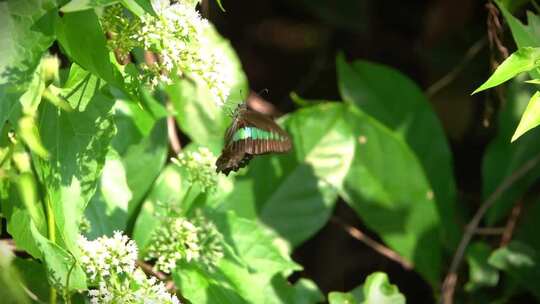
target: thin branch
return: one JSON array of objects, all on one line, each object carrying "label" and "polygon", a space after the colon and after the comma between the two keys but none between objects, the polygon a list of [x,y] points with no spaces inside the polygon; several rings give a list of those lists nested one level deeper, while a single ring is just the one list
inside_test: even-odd
[{"label": "thin branch", "polygon": [[443,283],[440,301],[438,302],[445,304],[449,304],[453,303],[453,296],[457,279],[457,271],[462,261],[465,251],[481,220],[487,211],[507,189],[531,170],[540,162],[540,154],[525,163],[504,180],[499,186],[482,204],[467,226],[463,236],[456,250],[447,274]]},{"label": "thin branch", "polygon": [[175,116],[168,116],[167,119],[167,127],[169,143],[174,153],[176,154],[180,153],[182,148],[176,128]]},{"label": "thin branch", "polygon": [[459,74],[468,64],[485,46],[487,42],[486,36],[475,42],[466,52],[464,56],[460,62],[448,73],[444,76],[428,87],[425,92],[428,98],[432,97],[442,89],[452,83]]},{"label": "thin branch", "polygon": [[368,236],[358,229],[347,224],[343,222],[339,219],[335,217],[331,217],[331,221],[337,224],[343,228],[350,236],[362,242],[380,254],[398,263],[405,269],[409,270],[413,268],[413,266],[410,262],[406,260],[397,253],[384,245],[379,243]]},{"label": "thin branch", "polygon": [[515,227],[516,225],[522,210],[523,204],[523,203],[520,199],[517,204],[513,207],[510,215],[501,238],[500,245],[502,247],[506,245],[511,241]]},{"label": "thin branch", "polygon": [[475,234],[480,235],[491,236],[495,235],[496,236],[500,236],[504,234],[505,228],[503,227],[479,227],[475,229]]},{"label": "thin branch", "polygon": [[152,265],[149,264],[145,262],[138,260],[137,259],[136,264],[148,275],[153,276],[157,278],[161,281],[165,281],[169,278],[164,273],[154,270]]}]

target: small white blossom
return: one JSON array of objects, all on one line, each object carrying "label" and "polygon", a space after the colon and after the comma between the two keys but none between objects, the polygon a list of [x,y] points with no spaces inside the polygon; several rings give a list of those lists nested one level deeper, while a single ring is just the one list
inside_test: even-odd
[{"label": "small white blossom", "polygon": [[156,57],[156,62],[144,63],[140,65],[142,73],[139,79],[152,87],[156,86],[161,82],[168,84],[172,82],[171,77],[175,74],[179,76],[187,75],[202,80],[209,90],[214,101],[217,105],[222,106],[227,99],[232,85],[232,75],[234,68],[221,49],[213,44],[210,38],[215,32],[206,19],[202,18],[195,8],[199,0],[182,0],[171,4],[166,0],[153,0],[152,4],[157,16],[146,14],[139,18],[134,17],[128,18],[122,11],[122,6],[118,5],[108,7],[102,19],[102,23],[105,30],[109,35],[109,47],[117,54],[125,55],[137,47],[154,53]]},{"label": "small white blossom", "polygon": [[169,273],[176,268],[177,262],[184,258],[187,261],[198,258],[200,254],[199,241],[196,227],[192,223],[185,219],[181,218],[168,218],[153,234],[151,238],[150,244],[145,251],[144,260],[156,260],[155,265],[156,270]]},{"label": "small white blossom", "polygon": [[104,236],[92,241],[87,240],[83,235],[79,239],[79,245],[82,254],[80,260],[82,266],[90,280],[90,284],[96,287],[89,290],[90,303],[95,304],[130,303],[156,303],[175,304],[180,303],[177,297],[168,293],[163,283],[157,281],[154,277],[148,278],[141,269],[135,267],[138,252],[136,244],[126,236],[116,230],[111,238]]},{"label": "small white blossom", "polygon": [[203,191],[214,190],[218,184],[217,175],[215,171],[215,165],[216,158],[211,151],[203,147],[199,147],[198,151],[192,152],[189,151],[185,152],[181,152],[177,157],[172,159],[172,162],[181,167],[185,168],[188,175],[188,180],[192,183],[198,183],[201,187]]},{"label": "small white blossom", "polygon": [[194,261],[203,265],[212,270],[223,256],[223,239],[221,235],[214,224],[201,215],[197,215],[193,223],[183,218],[168,217],[164,222],[152,235],[150,244],[145,251],[144,260],[155,260],[155,266],[156,270],[169,273],[176,268],[178,263],[182,260],[189,262]]},{"label": "small white blossom", "polygon": [[82,253],[81,262],[89,275],[91,280],[100,280],[111,275],[111,272],[118,273],[131,273],[135,268],[135,263],[137,256],[137,248],[134,242],[120,232],[116,230],[112,238],[106,237],[101,237],[93,241],[88,240],[83,236],[80,237],[79,244]]}]

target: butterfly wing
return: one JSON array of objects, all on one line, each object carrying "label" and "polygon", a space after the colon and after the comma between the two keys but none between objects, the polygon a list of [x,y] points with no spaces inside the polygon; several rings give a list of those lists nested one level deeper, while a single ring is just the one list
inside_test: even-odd
[{"label": "butterfly wing", "polygon": [[247,127],[252,127],[263,130],[267,132],[274,133],[279,135],[279,139],[252,139],[250,138],[245,140],[246,152],[254,155],[263,154],[274,152],[281,153],[289,151],[292,146],[289,135],[269,117],[255,111],[248,109],[243,117],[243,122],[244,120]]},{"label": "butterfly wing", "polygon": [[[216,162],[216,172],[222,172],[227,175],[231,171],[236,171],[240,168],[246,166],[253,155],[257,155],[275,152],[286,152],[290,150],[292,145],[289,135],[278,125],[270,118],[258,112],[245,108],[235,116],[235,118],[225,133],[225,146],[220,156]],[[235,133],[242,129],[248,129],[257,133],[260,137],[254,136],[250,136],[241,139],[235,138]]]}]

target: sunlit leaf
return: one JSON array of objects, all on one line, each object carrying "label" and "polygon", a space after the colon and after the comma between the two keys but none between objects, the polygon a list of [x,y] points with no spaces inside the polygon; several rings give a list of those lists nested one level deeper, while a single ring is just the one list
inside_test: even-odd
[{"label": "sunlit leaf", "polygon": [[329,304],[369,304],[373,303],[382,304],[405,304],[406,302],[405,297],[400,292],[397,286],[390,283],[386,274],[381,272],[376,272],[367,277],[364,284],[347,293],[337,292],[333,292],[329,293]]},{"label": "sunlit leaf", "polygon": [[346,176],[344,189],[341,195],[370,229],[376,232],[386,243],[403,257],[414,264],[415,269],[420,273],[432,284],[437,284],[440,275],[443,244],[439,240],[441,221],[434,199],[433,192],[420,163],[411,150],[401,138],[369,116],[350,106],[346,124],[350,125],[355,139],[355,158]]},{"label": "sunlit leaf", "polygon": [[534,128],[540,124],[540,92],[537,91],[531,98],[522,116],[518,126],[511,140],[512,142],[518,139],[522,135],[526,132],[533,128]]},{"label": "sunlit leaf", "polygon": [[527,72],[540,66],[540,48],[522,47],[512,54],[501,63],[490,78],[473,92],[473,94],[499,85],[520,74],[520,73]]},{"label": "sunlit leaf", "polygon": [[423,92],[412,80],[393,68],[379,64],[361,60],[352,61],[349,65],[345,60],[343,54],[339,54],[336,60],[337,64],[338,82],[340,93],[345,102],[356,106],[392,130],[397,135],[403,138],[420,162],[429,182],[433,188],[433,196],[443,225],[441,230],[443,243],[448,247],[452,248],[457,245],[460,232],[456,223],[458,216],[455,203],[456,199],[456,188],[454,179],[452,155],[445,133],[437,116]]}]

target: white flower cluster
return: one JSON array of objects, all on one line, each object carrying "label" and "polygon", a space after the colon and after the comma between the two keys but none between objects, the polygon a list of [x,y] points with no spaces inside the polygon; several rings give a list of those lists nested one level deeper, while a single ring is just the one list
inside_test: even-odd
[{"label": "white flower cluster", "polygon": [[113,274],[130,273],[134,271],[138,252],[136,244],[126,236],[116,230],[112,238],[103,236],[93,241],[89,241],[82,235],[79,240],[79,245],[82,254],[80,260],[89,276],[91,282],[99,282]]},{"label": "white flower cluster", "polygon": [[177,267],[177,263],[183,259],[188,262],[194,261],[206,267],[211,270],[219,261],[223,256],[223,238],[213,223],[199,214],[194,220],[195,224],[183,218],[168,218],[153,234],[151,238],[150,244],[145,251],[144,260],[155,260],[155,266],[156,270],[169,273]]},{"label": "white flower cluster", "polygon": [[192,223],[185,219],[181,218],[168,218],[153,234],[149,245],[145,251],[144,260],[156,260],[154,268],[165,273],[169,273],[176,268],[177,262],[184,258],[187,262],[200,257],[200,249],[197,229]]},{"label": "white flower cluster", "polygon": [[218,181],[218,177],[215,171],[215,165],[216,158],[209,149],[200,146],[197,151],[193,152],[189,151],[178,154],[177,158],[170,159],[172,162],[179,166],[184,168],[187,172],[189,181],[192,183],[198,183],[201,187],[203,192],[214,190],[217,186]]},{"label": "white flower cluster", "polygon": [[163,283],[156,280],[156,278],[148,278],[143,271],[135,266],[138,251],[135,243],[120,232],[116,230],[112,238],[106,237],[101,237],[93,241],[89,241],[85,237],[81,236],[78,243],[81,250],[81,257],[80,261],[84,270],[89,278],[90,284],[98,288],[89,290],[90,302],[94,304],[103,303],[174,303],[172,304],[180,303],[177,297],[168,293]]},{"label": "white flower cluster", "polygon": [[[126,40],[122,42],[113,42],[108,44],[117,52],[120,47],[123,53],[137,47],[153,53],[156,58],[155,62],[149,62],[141,64],[142,72],[141,79],[154,88],[159,82],[172,83],[171,76],[176,75],[181,76],[186,75],[201,79],[211,92],[215,102],[220,106],[224,104],[230,92],[233,66],[229,63],[221,48],[212,46],[210,38],[214,34],[213,30],[206,20],[202,18],[195,8],[199,1],[191,0],[182,0],[170,5],[168,0],[154,0],[153,5],[158,17],[147,14],[136,20],[131,20],[121,14],[114,17],[107,17],[111,14],[104,14],[110,21],[102,21],[105,30],[110,34],[110,40]],[[123,29],[123,33],[116,33],[114,29]],[[111,5],[110,11],[119,9]],[[132,28],[135,23],[137,28]],[[119,18],[123,20],[115,20]]]}]

